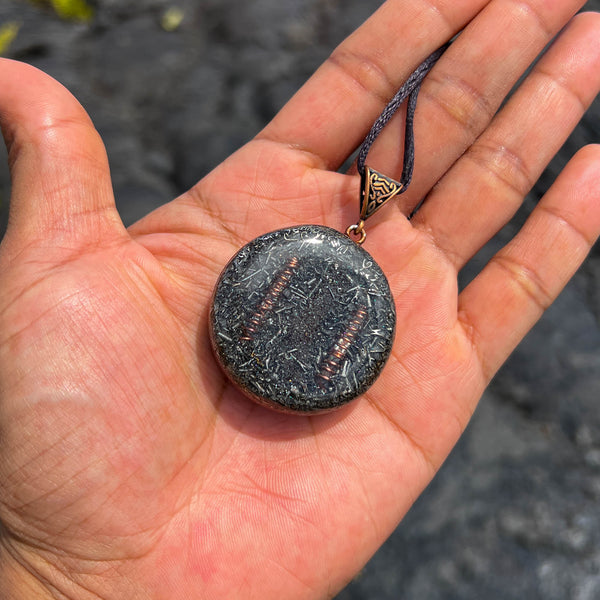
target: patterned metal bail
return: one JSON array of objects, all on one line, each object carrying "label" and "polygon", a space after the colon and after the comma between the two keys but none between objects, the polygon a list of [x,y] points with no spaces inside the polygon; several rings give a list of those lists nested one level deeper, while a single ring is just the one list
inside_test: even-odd
[{"label": "patterned metal bail", "polygon": [[358,223],[349,227],[346,231],[346,236],[358,238],[353,241],[359,244],[365,243],[366,235],[364,228],[365,221],[374,214],[388,202],[397,196],[404,190],[405,186],[401,183],[367,166],[361,178],[360,207],[360,219]]},{"label": "patterned metal bail", "polygon": [[362,177],[362,186],[360,201],[360,205],[361,209],[360,218],[364,221],[371,216],[387,203],[399,194],[404,189],[404,185],[367,166]]}]

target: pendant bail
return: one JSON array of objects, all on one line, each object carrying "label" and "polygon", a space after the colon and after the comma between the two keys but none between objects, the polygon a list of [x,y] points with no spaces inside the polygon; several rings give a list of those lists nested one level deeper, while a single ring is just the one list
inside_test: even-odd
[{"label": "pendant bail", "polygon": [[403,184],[365,165],[365,169],[361,179],[360,214],[360,219],[364,221],[371,216],[389,201],[402,192],[404,188]]},{"label": "pendant bail", "polygon": [[362,245],[366,239],[365,220],[371,216],[389,201],[401,193],[404,188],[403,184],[396,181],[365,165],[365,170],[361,177],[360,208],[360,218],[357,224],[351,225],[346,231],[346,235],[358,244]]}]

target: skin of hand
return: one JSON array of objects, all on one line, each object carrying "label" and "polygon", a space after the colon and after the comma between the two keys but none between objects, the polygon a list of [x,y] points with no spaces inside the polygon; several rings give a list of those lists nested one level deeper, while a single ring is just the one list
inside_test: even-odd
[{"label": "skin of hand", "polygon": [[[600,231],[600,147],[588,146],[575,155],[516,236],[459,295],[456,273],[511,216],[600,89],[600,15],[576,14],[582,0],[427,0],[389,0],[339,48],[261,133],[189,191],[125,230],[116,212],[104,146],[80,104],[55,81],[28,65],[0,60],[0,121],[8,149],[13,185],[8,230],[0,248],[0,570],[1,599],[320,599],[334,596],[382,544],[436,472],[462,432],[491,377],[581,264]],[[279,415],[247,401],[227,382],[213,359],[207,333],[208,306],[218,273],[240,246],[266,231],[301,223],[318,223],[341,229],[356,221],[358,175],[335,172],[357,146],[387,101],[420,61],[464,28],[423,85],[416,117],[417,154],[414,183],[404,198],[371,219],[366,247],[388,276],[396,302],[398,325],[393,353],[381,377],[363,397],[336,413],[311,417]],[[400,174],[402,117],[388,125],[370,154],[369,164],[392,177]],[[501,102],[537,55],[560,30],[560,35],[505,105]],[[425,196],[424,206],[410,223],[404,213]]]}]

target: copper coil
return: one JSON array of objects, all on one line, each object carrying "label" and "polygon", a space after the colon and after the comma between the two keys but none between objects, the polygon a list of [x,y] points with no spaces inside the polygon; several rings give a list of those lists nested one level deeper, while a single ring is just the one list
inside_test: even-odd
[{"label": "copper coil", "polygon": [[345,331],[333,347],[326,359],[321,363],[318,376],[321,380],[328,381],[339,372],[348,350],[350,348],[367,316],[367,313],[364,307],[359,307],[352,317]]},{"label": "copper coil", "polygon": [[241,340],[247,341],[251,341],[260,328],[269,312],[274,308],[279,297],[289,284],[298,266],[299,262],[298,257],[292,257],[289,261],[284,269],[278,273],[277,277],[269,287],[262,301],[254,313],[248,320],[244,328]]}]

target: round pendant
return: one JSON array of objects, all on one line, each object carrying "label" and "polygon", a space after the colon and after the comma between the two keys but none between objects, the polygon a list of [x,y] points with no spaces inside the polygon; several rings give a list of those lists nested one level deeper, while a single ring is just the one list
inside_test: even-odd
[{"label": "round pendant", "polygon": [[250,242],[233,257],[221,274],[215,289],[210,316],[210,335],[216,357],[227,376],[248,396],[257,402],[280,411],[307,414],[333,410],[365,392],[379,375],[391,351],[395,329],[395,309],[388,282],[381,269],[364,249],[336,230],[321,226],[305,225],[268,233]]}]

